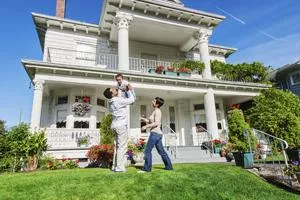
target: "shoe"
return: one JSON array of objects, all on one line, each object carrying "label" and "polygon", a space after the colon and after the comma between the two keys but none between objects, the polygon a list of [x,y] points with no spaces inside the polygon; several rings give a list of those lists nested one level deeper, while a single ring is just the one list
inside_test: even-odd
[{"label": "shoe", "polygon": [[113,171],[113,172],[118,173],[125,173],[127,171],[115,171],[117,170]]},{"label": "shoe", "polygon": [[146,171],[142,170],[141,170],[136,173],[148,173]]}]

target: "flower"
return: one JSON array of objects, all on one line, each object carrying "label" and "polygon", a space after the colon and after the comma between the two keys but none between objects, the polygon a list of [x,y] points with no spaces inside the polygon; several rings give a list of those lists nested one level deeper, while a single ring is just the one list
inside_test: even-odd
[{"label": "flower", "polygon": [[214,147],[221,147],[222,145],[220,144],[222,144],[220,140],[216,139],[211,141]]},{"label": "flower", "polygon": [[184,67],[179,67],[177,71],[179,72],[186,73],[191,73],[191,69]]},{"label": "flower", "polygon": [[156,73],[161,74],[162,72],[165,68],[164,66],[160,65],[156,67],[156,72],[155,70]]},{"label": "flower", "polygon": [[175,68],[172,66],[168,66],[167,69],[169,71],[173,71],[171,72],[175,71]]},{"label": "flower", "polygon": [[137,155],[136,154],[140,152],[144,152],[144,151],[146,147],[146,143],[144,138],[140,138],[138,142],[136,143],[131,143],[131,141],[128,145],[128,149],[127,154],[129,156]]}]

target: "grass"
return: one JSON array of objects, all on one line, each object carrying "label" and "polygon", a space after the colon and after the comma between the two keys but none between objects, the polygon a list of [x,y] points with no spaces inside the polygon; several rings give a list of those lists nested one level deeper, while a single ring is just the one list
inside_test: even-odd
[{"label": "grass", "polygon": [[20,199],[94,199],[108,200],[111,199],[133,200],[137,199],[148,200],[163,199],[165,200],[188,199],[235,200],[268,199],[279,200],[299,199],[298,195],[287,192],[265,182],[258,177],[240,168],[233,166],[221,164],[180,164],[174,165],[175,171],[164,171],[161,166],[155,166],[151,173],[139,174],[135,168],[129,168],[127,173],[114,173],[107,169],[78,169],[72,170],[42,171],[29,173],[5,174],[0,175],[0,200],[11,199],[15,200]]}]

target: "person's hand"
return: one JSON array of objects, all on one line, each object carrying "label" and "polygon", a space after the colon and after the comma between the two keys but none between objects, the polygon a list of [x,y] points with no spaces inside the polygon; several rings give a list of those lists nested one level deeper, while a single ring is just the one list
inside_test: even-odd
[{"label": "person's hand", "polygon": [[144,126],[140,129],[142,129],[142,131],[146,130],[147,128],[148,127]]},{"label": "person's hand", "polygon": [[130,85],[132,84],[128,84],[126,87],[127,91],[132,90],[134,88]]},{"label": "person's hand", "polygon": [[148,120],[144,118],[142,118],[144,117],[140,117],[140,121],[146,122]]}]

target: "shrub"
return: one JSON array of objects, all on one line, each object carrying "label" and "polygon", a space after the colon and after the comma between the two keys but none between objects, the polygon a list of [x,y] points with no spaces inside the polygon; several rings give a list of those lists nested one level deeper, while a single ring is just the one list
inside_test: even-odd
[{"label": "shrub", "polygon": [[91,163],[90,166],[101,167],[108,168],[106,167],[111,167],[112,165],[114,150],[114,146],[109,144],[104,144],[100,145],[93,145],[89,150],[87,154],[87,158],[89,159]]},{"label": "shrub", "polygon": [[114,133],[112,129],[111,130],[112,116],[113,115],[109,114],[105,116],[104,116],[103,120],[102,118],[100,133],[100,138],[101,136],[100,143],[103,144],[109,144],[113,145],[114,141]]},{"label": "shrub", "polygon": [[269,89],[263,91],[260,95],[254,98],[253,107],[246,111],[245,115],[246,114],[250,121],[252,127],[260,130],[275,136],[283,139],[287,141],[290,147],[300,147],[300,100],[297,96],[290,92],[274,89]]},{"label": "shrub", "polygon": [[14,172],[19,171],[23,168],[26,163],[27,165],[27,169],[32,170],[36,168],[38,159],[47,148],[45,135],[44,132],[39,132],[31,133],[27,124],[22,123],[14,127],[4,135],[0,136],[0,146],[1,150],[0,161],[0,171],[9,171]]},{"label": "shrub", "polygon": [[[233,144],[233,149],[237,150],[241,152],[245,152],[248,151],[248,147],[249,148],[247,135],[245,135],[245,131],[250,129],[249,128],[249,123],[248,125],[245,121],[244,116],[241,110],[234,108],[235,109],[231,110],[228,116],[228,120],[229,138],[229,142]],[[250,131],[250,137],[251,145],[252,149],[254,149],[256,142],[256,141],[252,133]]]},{"label": "shrub", "polygon": [[68,158],[60,159],[54,159],[53,157],[49,156],[43,156],[39,161],[39,169],[44,170],[51,170],[66,169],[70,169],[79,168],[79,164],[78,166],[79,161],[80,160]]}]

